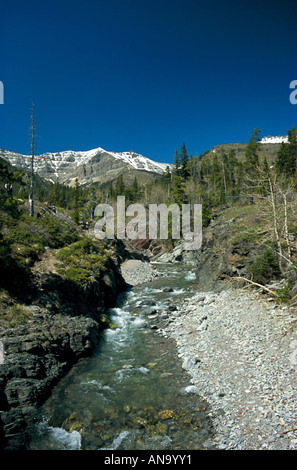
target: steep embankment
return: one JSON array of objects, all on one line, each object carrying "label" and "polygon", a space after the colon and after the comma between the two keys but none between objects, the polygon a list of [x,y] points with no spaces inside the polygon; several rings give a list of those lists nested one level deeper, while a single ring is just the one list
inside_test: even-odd
[{"label": "steep embankment", "polygon": [[[273,223],[269,217],[263,215],[263,206],[255,204],[239,205],[223,207],[214,211],[209,225],[203,229],[202,244],[201,249],[194,251],[185,251],[183,239],[177,242],[173,250],[158,255],[152,258],[162,262],[182,262],[186,264],[197,266],[197,288],[201,290],[209,289],[214,290],[225,288],[226,282],[241,281],[237,278],[248,278],[265,285],[273,280],[281,283],[282,275],[278,266],[277,247],[274,241]],[[296,238],[294,234],[297,228],[291,226],[291,245],[293,256],[297,251]],[[243,280],[239,285],[246,285]]]}]

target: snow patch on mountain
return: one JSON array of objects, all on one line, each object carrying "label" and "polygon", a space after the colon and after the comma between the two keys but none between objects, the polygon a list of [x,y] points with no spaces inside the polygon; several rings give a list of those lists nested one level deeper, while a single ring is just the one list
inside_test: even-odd
[{"label": "snow patch on mountain", "polygon": [[287,143],[288,141],[288,136],[266,136],[262,138],[259,143],[265,144],[266,143],[272,144],[277,143],[283,143],[281,142]]},{"label": "snow patch on mountain", "polygon": [[[111,167],[113,158],[120,160],[135,169],[153,172],[161,174],[165,170],[167,166],[171,167],[170,164],[156,162],[132,151],[128,152],[110,152],[99,147],[88,151],[74,151],[70,150],[53,153],[49,152],[44,154],[34,156],[34,169],[37,173],[44,174],[44,172],[53,174],[58,178],[71,172],[81,166],[87,166],[88,163],[93,164],[96,156],[100,160],[101,157],[111,157]],[[0,150],[0,156],[15,166],[17,166],[30,171],[31,159],[31,155],[23,155],[13,152],[5,150]]]},{"label": "snow patch on mountain", "polygon": [[123,153],[107,152],[115,158],[120,159],[124,161],[129,164],[136,169],[140,170],[153,171],[160,173],[166,170],[166,166],[170,166],[169,164],[156,162],[145,157],[139,154],[132,152],[121,152]]}]

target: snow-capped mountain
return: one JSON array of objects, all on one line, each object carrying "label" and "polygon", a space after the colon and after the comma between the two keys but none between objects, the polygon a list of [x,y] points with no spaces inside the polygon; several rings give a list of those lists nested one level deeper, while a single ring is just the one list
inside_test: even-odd
[{"label": "snow-capped mountain", "polygon": [[[43,178],[62,183],[71,184],[78,177],[80,184],[89,184],[93,182],[97,182],[101,183],[113,180],[121,173],[125,173],[133,170],[137,170],[160,174],[164,171],[169,164],[156,162],[148,158],[134,152],[109,152],[99,147],[88,151],[74,151],[70,150],[56,153],[47,153],[40,155],[34,157],[34,171]],[[0,157],[8,161],[13,165],[26,170],[30,170],[31,166],[31,155],[23,155],[13,152],[5,150],[0,150]]]}]

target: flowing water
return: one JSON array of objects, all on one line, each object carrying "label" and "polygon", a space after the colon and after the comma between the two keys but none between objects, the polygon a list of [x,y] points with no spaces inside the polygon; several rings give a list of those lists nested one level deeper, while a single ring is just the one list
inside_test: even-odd
[{"label": "flowing water", "polygon": [[[30,429],[28,449],[130,450],[152,450],[203,449],[203,442],[211,436],[211,421],[207,414],[207,403],[198,396],[186,393],[191,384],[190,378],[183,369],[173,341],[160,335],[152,328],[156,315],[168,310],[168,305],[175,305],[178,299],[191,295],[195,288],[195,274],[193,268],[181,267],[174,265],[158,265],[158,269],[167,275],[152,282],[131,288],[119,296],[116,307],[110,310],[111,320],[115,327],[104,330],[99,346],[91,357],[81,359],[54,389],[51,396],[41,409],[40,422]],[[174,292],[164,292],[165,287],[171,287]]]}]

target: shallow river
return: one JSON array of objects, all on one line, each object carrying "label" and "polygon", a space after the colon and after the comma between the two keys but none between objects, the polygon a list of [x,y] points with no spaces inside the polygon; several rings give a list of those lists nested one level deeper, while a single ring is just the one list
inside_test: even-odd
[{"label": "shallow river", "polygon": [[[28,449],[107,450],[189,450],[204,449],[203,442],[211,436],[211,422],[207,414],[207,404],[199,396],[187,393],[191,384],[189,375],[183,370],[173,341],[162,336],[153,328],[155,316],[165,311],[174,316],[174,311],[168,311],[168,305],[175,306],[178,299],[191,295],[195,288],[195,273],[193,267],[181,267],[177,265],[160,265],[158,269],[167,275],[149,283],[134,287],[119,296],[116,307],[110,310],[111,320],[115,327],[106,329],[98,346],[92,357],[81,359],[59,383],[54,389],[51,396],[40,411],[40,420],[30,431]],[[173,292],[164,292],[165,287],[173,288]]]}]

